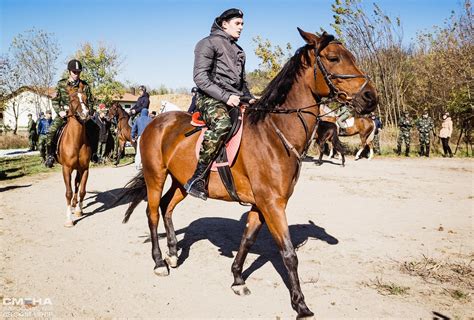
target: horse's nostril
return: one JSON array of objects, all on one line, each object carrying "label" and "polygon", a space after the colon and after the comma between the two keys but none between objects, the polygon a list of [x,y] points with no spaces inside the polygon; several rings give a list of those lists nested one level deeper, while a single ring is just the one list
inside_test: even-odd
[{"label": "horse's nostril", "polygon": [[375,93],[371,90],[365,90],[362,95],[363,99],[368,102],[375,102],[376,98],[376,97]]}]

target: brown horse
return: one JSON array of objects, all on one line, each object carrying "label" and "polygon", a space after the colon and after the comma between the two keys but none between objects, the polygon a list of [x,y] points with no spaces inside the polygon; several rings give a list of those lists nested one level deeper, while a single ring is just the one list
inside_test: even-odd
[{"label": "brown horse", "polygon": [[[324,33],[320,37],[297,29],[307,44],[298,51],[271,82],[258,103],[247,108],[240,149],[232,171],[238,195],[243,202],[252,204],[238,252],[232,266],[234,281],[232,287],[236,294],[249,294],[242,275],[244,261],[262,226],[265,221],[277,245],[288,273],[291,304],[301,318],[310,317],[314,314],[307,307],[300,285],[297,269],[298,261],[290,236],[285,209],[298,179],[301,163],[314,135],[319,111],[318,104],[323,97],[336,97],[339,101],[349,103],[357,112],[367,113],[375,109],[377,101],[375,89],[364,74],[357,67],[353,56],[340,42],[334,41],[334,37]],[[197,162],[194,150],[198,135],[184,136],[194,128],[190,125],[191,115],[184,112],[168,112],[159,115],[147,126],[141,137],[141,151],[143,171],[130,181],[125,195],[131,203],[125,214],[124,222],[128,221],[133,211],[142,200],[148,199],[147,213],[152,245],[152,254],[155,264],[154,273],[162,277],[169,274],[168,266],[177,267],[177,241],[171,215],[175,206],[187,196],[183,186],[192,175]],[[209,198],[232,201],[217,173],[211,172],[209,183]],[[163,216],[169,250],[164,259],[159,247],[157,230],[159,219],[159,208]],[[172,181],[170,189],[161,197],[168,174]]]},{"label": "brown horse", "polygon": [[[72,217],[72,210],[75,209],[75,215],[79,217],[82,215],[83,200],[86,193],[86,188],[89,172],[89,165],[91,157],[91,147],[86,134],[86,127],[85,122],[89,119],[88,108],[84,102],[88,100],[83,92],[82,84],[81,83],[78,91],[70,90],[69,94],[70,98],[70,103],[67,118],[67,122],[59,141],[58,146],[58,161],[62,166],[63,177],[66,188],[66,198],[67,206],[65,227],[70,227],[75,226]],[[74,194],[71,185],[71,178],[73,170],[77,170],[74,184]],[[79,194],[79,202],[77,198]]]},{"label": "brown horse", "polygon": [[115,165],[118,165],[121,157],[124,152],[126,142],[129,141],[136,150],[136,142],[132,141],[131,132],[131,128],[129,124],[129,114],[123,109],[119,103],[114,102],[108,111],[106,116],[109,121],[115,118],[117,122],[117,139],[116,154]]},{"label": "brown horse", "polygon": [[[373,157],[373,149],[372,142],[374,138],[376,126],[373,120],[369,118],[363,117],[356,117],[351,118],[353,119],[353,124],[345,129],[344,133],[341,133],[340,136],[351,136],[359,134],[361,141],[361,146],[356,155],[355,160],[359,160],[362,152],[367,145],[369,148],[369,156],[368,160],[371,160]],[[348,121],[349,119],[345,120]]]},{"label": "brown horse", "polygon": [[334,155],[334,151],[341,156],[341,164],[343,168],[345,165],[345,153],[344,148],[341,143],[338,137],[338,130],[337,126],[334,122],[328,121],[319,121],[316,132],[315,144],[318,146],[319,152],[319,159],[314,163],[321,166],[323,162],[322,158],[324,154],[324,149],[325,143],[329,141],[332,146],[329,155],[330,159]]}]

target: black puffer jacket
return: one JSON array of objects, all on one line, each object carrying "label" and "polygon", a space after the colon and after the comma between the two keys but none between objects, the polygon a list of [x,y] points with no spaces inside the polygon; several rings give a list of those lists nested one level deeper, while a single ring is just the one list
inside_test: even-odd
[{"label": "black puffer jacket", "polygon": [[198,42],[195,48],[195,56],[193,76],[194,76],[194,81],[199,89],[210,96],[225,103],[227,102],[231,94],[242,96],[251,96],[245,78],[245,54],[243,50],[232,37],[222,30],[214,20],[210,35]]},{"label": "black puffer jacket", "polygon": [[150,99],[149,101],[149,96],[148,92],[144,92],[138,99],[136,104],[130,109],[135,111],[136,114],[140,114],[141,110],[145,108],[148,109],[149,109]]}]

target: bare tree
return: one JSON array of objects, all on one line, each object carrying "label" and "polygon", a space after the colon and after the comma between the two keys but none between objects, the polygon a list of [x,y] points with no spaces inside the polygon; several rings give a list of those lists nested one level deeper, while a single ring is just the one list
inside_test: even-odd
[{"label": "bare tree", "polygon": [[[40,30],[32,29],[18,35],[13,39],[10,50],[12,56],[18,64],[20,75],[24,83],[28,84],[36,94],[36,114],[38,115],[42,108],[40,99],[41,95],[48,95],[48,89],[53,86],[53,82],[56,71],[56,64],[60,51],[59,46],[53,34]],[[48,109],[49,105],[43,107]]]},{"label": "bare tree", "polygon": [[18,119],[20,115],[23,111],[20,107],[22,102],[18,99],[14,99],[14,94],[21,88],[23,84],[20,70],[19,66],[15,60],[11,60],[4,57],[0,58],[0,89],[2,108],[5,108],[5,111],[13,116],[14,120],[13,134],[17,135],[18,127]]},{"label": "bare tree", "polygon": [[367,9],[363,8],[360,0],[335,0],[332,9],[335,14],[332,26],[351,51],[356,55],[358,62],[374,81],[378,91],[380,101],[378,109],[387,123],[396,123],[402,109],[407,108],[405,97],[411,75],[410,67],[407,63],[409,56],[409,50],[403,47],[403,29],[399,18],[392,18],[385,14],[381,8],[374,2],[372,15],[366,14]]}]

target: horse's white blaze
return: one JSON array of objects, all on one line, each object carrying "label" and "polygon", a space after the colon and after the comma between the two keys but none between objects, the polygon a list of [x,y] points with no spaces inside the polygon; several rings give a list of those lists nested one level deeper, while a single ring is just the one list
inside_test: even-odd
[{"label": "horse's white blaze", "polygon": [[86,115],[88,114],[88,109],[84,102],[83,102],[82,98],[82,94],[78,93],[78,97],[81,105],[82,111],[83,114]]}]

